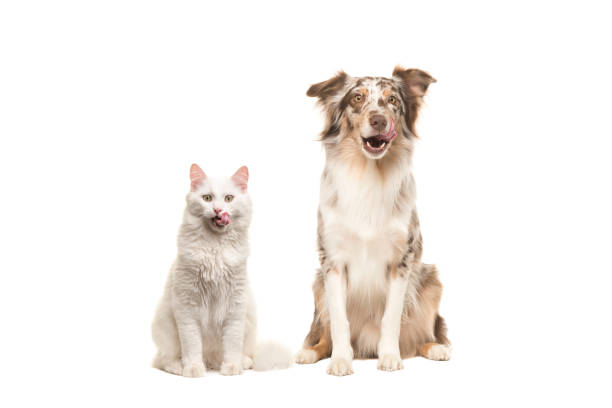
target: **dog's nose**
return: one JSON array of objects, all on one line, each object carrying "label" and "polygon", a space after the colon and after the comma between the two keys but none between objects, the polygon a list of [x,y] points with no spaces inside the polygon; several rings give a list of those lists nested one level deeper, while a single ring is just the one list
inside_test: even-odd
[{"label": "dog's nose", "polygon": [[219,214],[222,210],[223,209],[215,208],[214,209],[215,214]]},{"label": "dog's nose", "polygon": [[385,129],[387,125],[387,122],[386,117],[380,114],[375,114],[370,117],[369,121],[372,128],[380,132],[381,132]]}]

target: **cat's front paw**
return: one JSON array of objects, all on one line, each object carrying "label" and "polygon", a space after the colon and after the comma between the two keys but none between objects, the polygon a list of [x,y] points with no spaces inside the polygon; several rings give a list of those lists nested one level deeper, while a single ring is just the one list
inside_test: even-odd
[{"label": "cat's front paw", "polygon": [[403,369],[403,364],[401,358],[399,354],[392,354],[384,354],[380,356],[378,360],[377,367],[379,370],[388,371],[394,371],[398,370]]},{"label": "cat's front paw", "polygon": [[223,362],[222,367],[221,365],[220,373],[223,375],[237,375],[242,374],[242,366],[240,363],[232,362]]},{"label": "cat's front paw", "polygon": [[182,375],[183,371],[183,367],[182,362],[178,359],[169,362],[162,366],[162,369],[167,372],[173,374],[178,375]]},{"label": "cat's front paw", "polygon": [[206,371],[205,365],[201,363],[199,364],[194,364],[188,365],[183,368],[182,375],[185,377],[195,378],[202,377],[205,375]]},{"label": "cat's front paw", "polygon": [[242,364],[242,368],[245,370],[251,369],[253,366],[253,361],[251,357],[244,355],[246,356],[243,356]]}]

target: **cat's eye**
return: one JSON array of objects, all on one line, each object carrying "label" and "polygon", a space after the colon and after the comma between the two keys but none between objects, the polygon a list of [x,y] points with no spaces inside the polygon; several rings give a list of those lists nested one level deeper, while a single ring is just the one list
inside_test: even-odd
[{"label": "cat's eye", "polygon": [[202,196],[202,199],[207,202],[211,202],[212,200],[212,195],[208,194]]},{"label": "cat's eye", "polygon": [[232,195],[226,195],[225,198],[225,202],[229,202],[228,203],[232,201],[234,198],[234,196]]}]

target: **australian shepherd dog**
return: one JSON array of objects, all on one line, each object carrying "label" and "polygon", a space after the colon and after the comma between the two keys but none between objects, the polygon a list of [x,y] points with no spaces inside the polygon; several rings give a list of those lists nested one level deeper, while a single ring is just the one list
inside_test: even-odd
[{"label": "australian shepherd dog", "polygon": [[302,349],[295,358],[298,363],[312,363],[331,356],[328,373],[339,376],[352,374],[352,358],[378,358],[378,369],[390,371],[402,369],[402,359],[418,355],[434,360],[448,360],[451,354],[444,321],[438,312],[442,289],[435,266],[422,263],[422,237],[415,202],[415,182],[411,171],[412,157],[416,137],[415,126],[418,112],[428,87],[436,79],[422,70],[396,67],[391,78],[375,77],[354,78],[341,71],[329,80],[312,85],[306,95],[317,98],[327,117],[321,138],[326,154],[326,163],[322,174],[318,218],[318,246],[321,266],[317,273],[313,288],[315,304],[314,318]]}]

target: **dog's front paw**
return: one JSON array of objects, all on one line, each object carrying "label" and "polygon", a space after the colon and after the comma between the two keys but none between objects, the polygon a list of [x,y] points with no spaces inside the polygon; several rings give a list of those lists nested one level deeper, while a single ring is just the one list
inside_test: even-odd
[{"label": "dog's front paw", "polygon": [[329,374],[339,376],[343,376],[353,374],[352,366],[352,362],[347,359],[339,357],[332,357],[331,361],[328,367],[327,372]]},{"label": "dog's front paw", "polygon": [[232,362],[223,362],[220,369],[220,373],[223,375],[237,375],[242,374],[243,370],[242,371],[242,366],[240,363]]},{"label": "dog's front paw", "polygon": [[185,366],[182,371],[182,375],[185,377],[189,377],[193,378],[202,377],[205,375],[206,371],[205,365],[201,363],[199,364],[193,364]]},{"label": "dog's front paw", "polygon": [[398,370],[403,369],[403,364],[401,358],[399,354],[383,354],[378,358],[377,369],[385,371],[394,371]]}]

